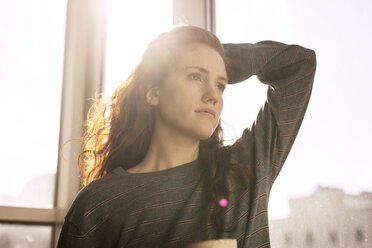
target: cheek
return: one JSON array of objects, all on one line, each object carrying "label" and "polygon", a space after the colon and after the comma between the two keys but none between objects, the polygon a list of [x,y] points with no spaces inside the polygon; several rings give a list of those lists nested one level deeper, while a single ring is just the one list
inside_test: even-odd
[{"label": "cheek", "polygon": [[220,101],[220,102],[217,107],[218,108],[216,108],[219,113],[219,117],[220,116],[223,110],[224,103],[222,97]]},{"label": "cheek", "polygon": [[200,94],[200,89],[194,85],[185,83],[180,80],[175,80],[172,85],[167,87],[160,95],[160,104],[163,105],[163,108],[173,112],[180,111],[186,111],[198,104],[198,98]]},{"label": "cheek", "polygon": [[185,104],[185,99],[180,96],[176,94],[171,94],[164,96],[164,95],[160,98],[159,105],[159,112],[161,116],[169,121],[179,119],[179,116],[184,114],[187,110],[187,104]]}]

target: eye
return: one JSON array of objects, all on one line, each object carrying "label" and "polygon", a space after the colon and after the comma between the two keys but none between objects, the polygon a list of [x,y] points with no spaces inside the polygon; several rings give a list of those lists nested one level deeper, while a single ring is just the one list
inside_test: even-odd
[{"label": "eye", "polygon": [[189,79],[194,80],[196,80],[201,81],[202,79],[201,75],[198,73],[193,73],[188,75]]},{"label": "eye", "polygon": [[217,88],[223,92],[224,92],[224,91],[226,87],[226,85],[222,83],[218,83]]}]

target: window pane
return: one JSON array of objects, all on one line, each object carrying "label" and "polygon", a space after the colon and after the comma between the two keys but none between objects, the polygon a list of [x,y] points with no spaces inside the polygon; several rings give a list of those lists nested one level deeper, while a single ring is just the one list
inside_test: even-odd
[{"label": "window pane", "polygon": [[61,1],[35,0],[19,0],[17,1],[4,1],[0,9],[0,110],[1,116],[0,129],[2,133],[0,141],[0,201],[0,205],[53,208],[54,184],[57,164],[61,90],[63,63],[66,6],[67,0]]},{"label": "window pane", "polygon": [[25,225],[9,224],[0,224],[0,246],[5,248],[9,247],[34,248],[51,248],[52,227],[50,226]]},{"label": "window pane", "polygon": [[148,43],[162,32],[167,31],[172,27],[173,19],[172,12],[172,0],[152,1],[143,0],[127,1],[109,0],[107,3],[107,28],[106,51],[106,56],[105,89],[106,95],[110,95],[117,85],[128,77],[130,72],[138,62]]}]

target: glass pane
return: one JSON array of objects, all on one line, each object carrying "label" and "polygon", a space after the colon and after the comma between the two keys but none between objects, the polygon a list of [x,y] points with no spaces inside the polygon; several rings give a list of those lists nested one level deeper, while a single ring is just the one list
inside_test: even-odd
[{"label": "glass pane", "polygon": [[[345,213],[336,216],[340,220],[327,227],[319,225],[325,223],[324,218],[334,219],[335,208],[349,211],[350,207],[342,199],[347,198],[354,198],[367,204],[371,210],[372,190],[372,156],[370,143],[372,139],[372,103],[371,98],[372,86],[369,73],[372,66],[371,59],[372,27],[372,3],[366,0],[354,2],[349,0],[338,1],[336,5],[330,2],[307,0],[302,1],[286,0],[236,0],[230,1],[216,0],[216,34],[224,42],[246,42],[253,43],[263,40],[274,40],[290,44],[297,44],[313,49],[317,54],[317,66],[313,90],[307,113],[294,145],[280,174],[275,183],[270,196],[269,215],[270,219],[277,219],[275,229],[282,231],[276,240],[281,240],[282,245],[273,242],[273,246],[282,247],[303,247],[307,230],[323,230],[312,234],[315,247],[319,240],[336,243],[355,239],[353,231],[356,225],[352,224]],[[226,91],[223,120],[234,127],[234,138],[239,138],[244,127],[250,126],[259,108],[254,110],[254,115],[237,120],[233,119],[233,115],[241,112],[244,105],[244,112],[252,112],[250,107],[246,110],[246,106],[261,106],[266,98],[265,92],[251,88],[246,84],[261,84],[254,78],[236,85],[233,92]],[[370,213],[361,205],[350,210],[350,215],[356,216],[354,221],[367,228]],[[350,234],[341,241],[346,229]],[[323,233],[333,232],[331,239]],[[326,207],[333,202],[337,207]],[[368,229],[367,233],[372,236],[372,230]],[[295,217],[292,213],[298,213],[300,217]],[[284,228],[284,223],[289,224],[288,228]],[[258,97],[252,97],[257,92]],[[345,246],[353,246],[351,243]],[[291,209],[289,202],[291,198]]]},{"label": "glass pane", "polygon": [[105,89],[106,95],[110,95],[117,85],[128,77],[130,72],[138,62],[148,43],[162,32],[167,31],[172,27],[173,19],[173,10],[172,0],[152,1],[143,0],[129,1],[107,0],[107,31],[106,48]]},{"label": "glass pane", "polygon": [[52,208],[53,204],[55,174],[57,165],[61,91],[63,63],[66,7],[67,0],[54,2],[46,0],[19,0],[17,1],[3,1],[0,10],[0,108],[1,117],[0,128],[2,132],[0,142],[0,205]]},{"label": "glass pane", "polygon": [[23,225],[11,224],[0,224],[0,247],[6,248],[10,247],[19,248],[51,248],[52,227],[50,226]]}]

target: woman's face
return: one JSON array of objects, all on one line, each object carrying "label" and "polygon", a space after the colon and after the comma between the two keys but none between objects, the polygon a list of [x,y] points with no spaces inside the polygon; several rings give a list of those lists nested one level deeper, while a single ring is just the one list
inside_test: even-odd
[{"label": "woman's face", "polygon": [[167,74],[164,81],[158,88],[157,112],[156,125],[166,130],[178,135],[182,135],[197,140],[207,139],[212,135],[218,124],[223,105],[223,100],[222,95],[227,83],[227,76],[224,62],[219,53],[209,46],[202,44],[187,45],[180,53],[175,63]]}]

